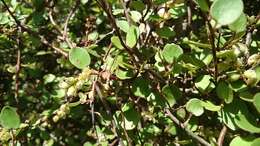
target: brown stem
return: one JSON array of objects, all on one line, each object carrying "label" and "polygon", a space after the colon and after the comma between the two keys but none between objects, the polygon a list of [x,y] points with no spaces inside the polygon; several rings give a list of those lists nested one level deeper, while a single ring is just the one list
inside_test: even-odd
[{"label": "brown stem", "polygon": [[13,133],[13,129],[10,130],[11,139],[11,143],[12,141],[11,145],[14,146],[16,145],[14,131]]},{"label": "brown stem", "polygon": [[120,2],[123,7],[125,16],[128,22],[129,26],[132,24],[132,20],[129,14],[129,11],[127,7],[126,6],[126,2],[125,4],[124,0],[120,0]]},{"label": "brown stem", "polygon": [[16,40],[17,44],[17,56],[16,67],[15,82],[15,98],[17,105],[19,102],[18,98],[19,94],[19,76],[21,65],[21,49],[20,51],[21,47],[21,36],[20,38],[21,32],[21,27],[18,26],[18,30],[17,32],[18,36]]},{"label": "brown stem", "polygon": [[71,9],[67,17],[64,25],[63,36],[64,40],[66,40],[66,41],[70,47],[71,49],[73,47],[69,40],[68,39],[67,34],[67,30],[69,21],[76,11],[79,6],[80,2],[80,0],[77,0],[74,7]]},{"label": "brown stem", "polygon": [[218,142],[217,140],[218,146],[222,146],[224,141],[225,136],[227,131],[227,127],[224,125],[219,135]]},{"label": "brown stem", "polygon": [[101,91],[99,86],[97,82],[95,82],[95,90],[97,93],[97,94],[99,97],[102,103],[103,104],[107,114],[111,117],[112,117],[112,125],[115,130],[117,137],[121,139],[121,135],[119,131],[119,130],[116,125],[116,121],[113,115],[112,114],[111,109],[108,104],[104,98],[105,98],[103,95],[102,91]]},{"label": "brown stem", "polygon": [[13,11],[12,13],[8,6],[5,2],[6,1],[2,0],[1,1],[4,5],[4,6],[7,10],[8,12],[14,20],[16,22],[17,26],[18,26],[22,29],[20,30],[27,32],[29,34],[33,35],[35,37],[39,38],[42,44],[43,44],[53,49],[67,58],[68,57],[68,53],[64,51],[60,48],[53,46],[50,44],[49,43],[45,38],[38,33],[21,24],[21,22],[14,16]]},{"label": "brown stem", "polygon": [[194,133],[187,128],[186,128],[184,124],[177,119],[171,112],[169,109],[165,109],[166,111],[166,115],[176,124],[185,131],[186,131],[186,133],[194,139],[196,140],[201,144],[205,146],[211,146],[211,144],[209,143],[204,139]]},{"label": "brown stem", "polygon": [[212,48],[212,52],[213,56],[214,66],[215,70],[214,71],[215,81],[217,81],[218,73],[218,68],[217,66],[218,62],[216,54],[217,49],[215,45],[215,31],[209,21],[208,19],[206,22],[206,23],[208,27],[209,30],[207,34],[208,34],[209,40]]},{"label": "brown stem", "polygon": [[122,36],[118,27],[117,27],[115,18],[112,12],[112,9],[109,3],[105,0],[96,0],[97,2],[100,6],[105,11],[108,16],[109,19],[112,26],[115,30],[116,35],[119,37],[120,42],[124,48],[130,56],[135,65],[139,65],[136,63],[139,61],[138,57],[134,54],[133,50],[127,46],[123,40]]}]

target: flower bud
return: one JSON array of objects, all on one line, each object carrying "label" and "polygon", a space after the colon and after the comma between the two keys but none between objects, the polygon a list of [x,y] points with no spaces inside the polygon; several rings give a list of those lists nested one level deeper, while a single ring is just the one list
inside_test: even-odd
[{"label": "flower bud", "polygon": [[65,89],[69,87],[70,86],[67,82],[63,81],[59,83],[59,87],[63,89]]},{"label": "flower bud", "polygon": [[245,81],[247,84],[248,85],[254,85],[257,81],[257,75],[255,71],[256,70],[248,69],[250,70],[246,70],[243,75],[245,79]]},{"label": "flower bud", "polygon": [[65,113],[69,112],[70,108],[69,108],[68,104],[64,104],[60,106],[60,111],[65,112]]},{"label": "flower bud", "polygon": [[69,89],[68,87],[67,96],[75,96],[77,91],[76,92],[76,88],[73,86],[72,85]]},{"label": "flower bud", "polygon": [[233,73],[228,74],[228,78],[231,82],[236,81],[240,78],[240,74],[238,73],[233,72]]},{"label": "flower bud", "polygon": [[249,65],[253,65],[258,63],[259,61],[260,63],[260,55],[258,54],[254,54],[252,55],[248,58],[247,63]]},{"label": "flower bud", "polygon": [[53,122],[55,123],[59,121],[60,117],[56,115],[53,117]]}]

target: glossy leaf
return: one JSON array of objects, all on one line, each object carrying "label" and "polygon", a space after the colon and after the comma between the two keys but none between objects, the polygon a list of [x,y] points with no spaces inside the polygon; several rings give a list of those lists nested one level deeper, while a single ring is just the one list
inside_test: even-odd
[{"label": "glossy leaf", "polygon": [[156,32],[159,36],[163,38],[167,38],[175,36],[176,34],[171,28],[167,27],[164,27],[157,29]]},{"label": "glossy leaf", "polygon": [[162,91],[164,95],[170,106],[173,106],[176,102],[181,96],[181,92],[180,92],[179,88],[175,87],[177,86],[171,85],[165,85],[162,89]]},{"label": "glossy leaf", "polygon": [[126,45],[131,48],[135,46],[137,42],[138,36],[137,28],[134,26],[130,26],[130,27],[127,33],[126,38]]},{"label": "glossy leaf", "polygon": [[198,4],[201,10],[202,10],[206,12],[210,9],[209,8],[208,4],[206,0],[196,0],[196,1]]},{"label": "glossy leaf", "polygon": [[124,20],[117,20],[116,23],[117,25],[120,29],[121,30],[125,32],[126,33],[127,33],[130,27],[129,26],[128,22]]},{"label": "glossy leaf", "polygon": [[132,90],[135,96],[146,98],[144,97],[148,97],[151,92],[150,86],[149,84],[149,80],[148,82],[145,78],[139,77],[135,79],[132,86]]},{"label": "glossy leaf", "polygon": [[131,130],[135,128],[137,125],[140,119],[140,113],[137,112],[134,108],[132,104],[128,103],[129,104],[125,104],[122,109],[124,118],[123,119],[121,125],[123,127],[127,130]]},{"label": "glossy leaf", "polygon": [[134,74],[133,70],[129,70],[131,69],[127,70],[117,69],[116,71],[116,75],[118,78],[123,80],[132,78],[134,75]]},{"label": "glossy leaf", "polygon": [[244,103],[237,99],[233,99],[235,100],[233,102],[229,104],[225,104],[223,108],[222,108],[219,113],[218,111],[219,116],[226,126],[232,130],[234,130],[238,129],[238,127],[236,123],[235,122],[235,117],[239,112],[240,111],[246,111],[247,109],[246,110],[246,105]]},{"label": "glossy leaf", "polygon": [[212,5],[210,11],[211,16],[217,21],[217,23],[221,24],[222,25],[227,25],[232,23],[236,21],[241,15],[243,11],[243,1],[241,0],[215,0]]},{"label": "glossy leaf", "polygon": [[227,103],[231,103],[233,99],[233,92],[231,88],[229,86],[225,81],[220,81],[217,86],[216,88],[217,96],[221,99],[225,99],[223,100]]},{"label": "glossy leaf", "polygon": [[238,33],[246,30],[247,19],[245,14],[243,12],[241,15],[236,21],[229,25],[229,28],[233,31]]},{"label": "glossy leaf", "polygon": [[89,53],[83,48],[72,48],[69,53],[69,59],[71,63],[72,64],[77,67],[77,68],[82,69],[86,67],[91,63],[91,59]]},{"label": "glossy leaf", "polygon": [[186,110],[190,112],[194,115],[196,116],[200,116],[204,113],[204,109],[202,103],[200,102],[202,101],[196,98],[192,98],[194,99],[190,99],[186,104]]},{"label": "glossy leaf", "polygon": [[252,118],[249,114],[250,113],[238,113],[240,114],[236,115],[235,120],[235,122],[239,128],[244,129],[242,130],[247,131],[253,133],[260,133],[260,125],[255,122],[256,120]]},{"label": "glossy leaf", "polygon": [[221,106],[218,106],[209,101],[201,101],[201,105],[207,110],[212,111],[219,111],[221,108]]},{"label": "glossy leaf", "polygon": [[173,63],[175,59],[176,61],[183,53],[183,52],[182,48],[178,45],[171,43],[173,44],[166,44],[164,47],[163,52],[162,50],[162,55],[166,62],[171,63]]},{"label": "glossy leaf", "polygon": [[120,41],[119,37],[115,36],[113,36],[112,38],[111,36],[111,41],[115,47],[117,47],[119,49],[123,49],[123,47]]},{"label": "glossy leaf", "polygon": [[258,93],[256,93],[253,98],[253,103],[258,112],[260,113],[260,92]]},{"label": "glossy leaf", "polygon": [[245,138],[238,136],[236,136],[236,137],[231,140],[233,141],[231,141],[229,146],[252,146],[252,145],[254,138],[255,137],[245,137]]},{"label": "glossy leaf", "polygon": [[211,81],[209,80],[213,78],[209,75],[204,75],[199,77],[195,80],[195,84],[196,88],[198,88],[199,91],[204,93],[209,86],[211,82]]},{"label": "glossy leaf", "polygon": [[14,129],[19,128],[20,124],[20,118],[18,114],[16,112],[15,108],[8,106],[4,106],[1,111],[0,118],[0,122],[3,127],[7,129]]}]

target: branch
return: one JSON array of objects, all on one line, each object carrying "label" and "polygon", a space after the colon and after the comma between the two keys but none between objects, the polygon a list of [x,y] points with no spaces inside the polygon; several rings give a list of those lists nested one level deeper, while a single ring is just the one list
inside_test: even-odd
[{"label": "branch", "polygon": [[116,124],[116,120],[112,114],[111,109],[108,104],[104,98],[105,98],[101,90],[100,89],[99,85],[98,85],[97,81],[93,83],[95,85],[93,85],[95,88],[95,92],[96,90],[97,94],[99,97],[102,103],[103,104],[107,114],[111,117],[112,117],[112,125],[115,129],[115,130],[117,137],[119,137],[121,140],[121,135],[118,128],[117,128]]},{"label": "branch", "polygon": [[67,17],[64,25],[63,36],[64,40],[66,40],[66,41],[70,47],[71,48],[72,48],[72,44],[71,44],[69,40],[68,42],[67,33],[67,29],[69,21],[76,11],[79,6],[80,2],[80,0],[77,0],[74,7],[71,9]]},{"label": "branch", "polygon": [[119,37],[120,42],[130,56],[132,61],[133,61],[135,65],[139,65],[136,63],[139,61],[138,57],[134,54],[133,50],[127,46],[123,40],[122,36],[118,27],[117,27],[115,18],[112,12],[112,9],[108,2],[105,0],[96,0],[97,2],[100,6],[105,12],[108,16],[109,19],[112,26],[115,30],[116,35]]},{"label": "branch", "polygon": [[214,66],[215,70],[214,71],[215,81],[217,81],[218,73],[218,68],[217,66],[218,62],[216,54],[217,49],[215,45],[215,31],[209,21],[208,19],[206,22],[206,23],[208,27],[208,29],[209,29],[207,33],[209,38],[209,39],[212,49],[213,58],[214,62]]},{"label": "branch", "polygon": [[17,26],[18,26],[22,29],[20,30],[27,32],[29,34],[33,35],[35,37],[39,38],[42,44],[43,44],[53,49],[61,54],[67,58],[68,57],[68,53],[64,51],[60,48],[53,46],[50,44],[49,43],[45,38],[38,33],[30,29],[26,26],[21,24],[21,22],[14,16],[13,11],[12,13],[8,6],[5,2],[6,1],[2,0],[1,1],[4,5],[4,6],[7,10],[10,15],[14,20]]},{"label": "branch", "polygon": [[126,6],[126,2],[125,4],[124,0],[120,0],[120,2],[124,10],[124,13],[130,27],[131,23],[132,25],[132,20],[129,14],[129,11],[127,7]]},{"label": "branch", "polygon": [[164,109],[166,110],[166,115],[175,123],[181,128],[190,136],[194,139],[198,141],[200,143],[205,146],[211,146],[211,144],[209,143],[204,139],[194,133],[187,128],[186,128],[184,124],[177,119],[171,112],[168,108]]},{"label": "branch", "polygon": [[20,51],[21,47],[20,49],[21,45],[21,36],[20,38],[21,32],[21,27],[18,26],[18,30],[17,31],[18,37],[16,38],[17,46],[17,57],[16,66],[15,81],[15,98],[17,105],[19,102],[18,98],[19,94],[19,76],[21,64],[21,49]]},{"label": "branch", "polygon": [[218,146],[222,146],[224,141],[225,136],[227,131],[227,127],[224,125],[219,135],[218,142],[217,140]]}]

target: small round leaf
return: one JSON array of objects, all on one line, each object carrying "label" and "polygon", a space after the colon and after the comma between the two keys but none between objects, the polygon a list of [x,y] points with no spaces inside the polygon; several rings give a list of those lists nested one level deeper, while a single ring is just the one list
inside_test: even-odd
[{"label": "small round leaf", "polygon": [[246,137],[244,138],[239,136],[235,136],[237,137],[233,138],[230,144],[230,146],[251,146],[253,142],[254,138],[255,137]]},{"label": "small round leaf", "polygon": [[173,85],[165,85],[162,89],[162,91],[164,95],[170,106],[172,106],[176,103],[176,99],[177,100],[181,97],[181,93],[178,87],[177,87]]},{"label": "small round leaf", "polygon": [[12,128],[14,129],[19,128],[20,124],[20,118],[18,114],[16,112],[15,108],[9,106],[5,106],[1,111],[0,118],[0,122],[3,127],[7,129],[12,129]]},{"label": "small round leaf", "polygon": [[90,64],[91,60],[89,53],[83,48],[72,48],[69,53],[69,59],[71,63],[75,66],[80,69],[82,69],[86,67]]},{"label": "small round leaf", "polygon": [[253,103],[259,113],[260,113],[260,92],[258,93],[256,93],[253,99]]},{"label": "small round leaf", "polygon": [[233,31],[237,32],[238,33],[246,30],[247,20],[246,16],[243,12],[241,15],[236,21],[229,25],[229,28]]},{"label": "small round leaf", "polygon": [[241,15],[243,11],[243,4],[242,0],[215,0],[212,5],[210,11],[211,16],[220,24],[223,25],[227,25],[232,23],[236,21]]},{"label": "small round leaf", "polygon": [[233,91],[228,85],[225,81],[220,81],[218,84],[216,89],[217,95],[220,99],[225,99],[223,100],[227,103],[231,103],[233,99]]},{"label": "small round leaf", "polygon": [[171,43],[173,44],[166,44],[164,47],[163,52],[162,50],[162,55],[166,62],[171,63],[173,63],[175,59],[176,61],[183,53],[183,52],[182,48],[178,45]]},{"label": "small round leaf", "polygon": [[194,115],[196,116],[200,116],[204,113],[204,109],[201,103],[201,100],[200,100],[196,98],[192,98],[194,99],[190,99],[186,104],[186,110],[190,112]]}]

